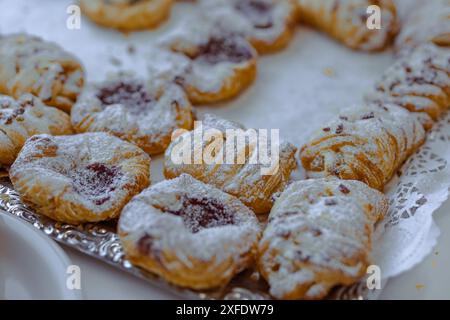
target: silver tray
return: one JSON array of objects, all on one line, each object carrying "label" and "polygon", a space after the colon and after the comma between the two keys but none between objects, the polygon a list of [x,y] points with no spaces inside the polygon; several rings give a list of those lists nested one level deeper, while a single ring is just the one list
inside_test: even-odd
[{"label": "silver tray", "polygon": [[[247,270],[238,275],[225,287],[207,291],[195,291],[178,287],[170,284],[161,278],[131,264],[125,257],[121,243],[116,231],[116,222],[78,225],[78,226],[57,222],[41,215],[35,213],[22,203],[18,193],[12,189],[11,183],[6,179],[2,179],[0,183],[0,208],[9,214],[17,217],[34,226],[56,241],[142,279],[157,287],[171,292],[184,299],[196,299],[253,300],[270,299],[267,283],[260,277],[258,272],[254,270]],[[352,286],[337,288],[330,294],[329,299],[372,299],[376,297],[376,292],[368,290],[365,280]]]}]

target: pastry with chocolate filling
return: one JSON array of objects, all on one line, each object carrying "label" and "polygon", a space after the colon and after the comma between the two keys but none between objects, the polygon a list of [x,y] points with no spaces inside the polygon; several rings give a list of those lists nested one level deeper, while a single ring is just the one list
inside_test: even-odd
[{"label": "pastry with chocolate filling", "polygon": [[336,177],[347,180],[357,180],[365,183],[371,187],[379,190],[383,189],[407,158],[415,152],[424,142],[426,138],[426,133],[420,117],[394,104],[381,104],[370,104],[364,107],[350,108],[342,112],[339,116],[317,131],[306,145],[301,149],[300,156],[302,163],[308,177],[312,178],[331,177]]},{"label": "pastry with chocolate filling", "polygon": [[131,31],[156,28],[169,17],[174,0],[80,0],[81,11],[93,21],[98,24],[105,27],[118,29],[122,31]]},{"label": "pastry with chocolate filling", "polygon": [[[241,125],[215,116],[207,113],[202,120],[202,127],[197,127],[192,131],[179,135],[170,145],[165,153],[164,174],[166,178],[173,178],[184,173],[189,174],[201,181],[212,185],[238,198],[256,213],[268,213],[273,205],[273,194],[282,191],[289,182],[291,174],[297,167],[295,156],[297,148],[286,142],[273,140],[268,137],[253,137],[250,131],[246,136],[246,129]],[[189,149],[191,157],[187,159],[178,159],[179,153]],[[196,138],[201,135],[205,136],[199,149],[197,146]],[[227,132],[232,132],[237,134],[228,136]],[[222,140],[221,145],[217,144],[218,139]],[[264,161],[264,156],[270,161]]]},{"label": "pastry with chocolate filling", "polygon": [[15,190],[20,194],[22,201],[38,213],[58,221],[75,224],[89,222],[98,222],[118,217],[123,207],[131,198],[149,185],[150,158],[146,153],[136,146],[106,133],[86,133],[72,136],[53,136],[45,134],[35,135],[28,139],[10,170],[10,178]]},{"label": "pastry with chocolate filling", "polygon": [[[393,0],[296,0],[298,4],[300,20],[328,34],[343,44],[352,49],[364,51],[378,51],[384,49],[392,40],[397,33],[399,28],[396,6]],[[372,5],[377,5],[381,10],[381,28],[370,29],[368,26],[368,20],[370,16],[367,9]]]},{"label": "pastry with chocolate filling", "polygon": [[295,25],[297,21],[297,8],[295,0],[201,0],[200,4],[210,17],[216,21],[224,28],[243,35],[247,38],[259,53],[270,53],[282,49],[287,46],[293,36]]},{"label": "pastry with chocolate filling", "polygon": [[190,100],[194,104],[212,103],[227,100],[237,96],[247,88],[255,80],[257,67],[257,53],[248,41],[242,36],[222,29],[200,14],[196,19],[190,18],[160,42],[163,49],[161,53],[163,59],[167,61],[167,69],[160,68],[165,64],[155,62],[154,69],[155,74],[165,78],[169,81],[175,81],[183,86]]},{"label": "pastry with chocolate filling", "polygon": [[138,78],[129,75],[119,74],[103,82],[88,85],[73,108],[71,114],[72,124],[77,132],[108,132],[137,145],[149,154],[157,154],[163,152],[170,143],[172,132],[177,129],[191,129],[193,124],[193,116],[190,104],[182,88],[174,83],[166,83],[162,86],[154,85],[151,81]]},{"label": "pastry with chocolate filling", "polygon": [[395,45],[396,49],[399,53],[406,52],[424,43],[433,43],[436,45],[448,48],[450,45],[450,0],[429,0],[427,1],[413,1],[408,8],[409,13],[402,25],[401,31],[396,39]]},{"label": "pastry with chocolate filling", "polygon": [[420,45],[399,59],[390,67],[385,71],[382,77],[375,86],[375,90],[366,96],[368,101],[383,102],[391,102],[399,105],[413,112],[422,112],[428,114],[433,120],[438,120],[443,112],[447,111],[450,106],[450,50],[438,47],[429,43]]},{"label": "pastry with chocolate filling", "polygon": [[173,284],[194,289],[206,289],[224,286],[238,273],[250,265],[254,260],[254,254],[260,234],[260,226],[253,212],[236,198],[197,180],[188,175],[183,175],[172,180],[166,180],[150,187],[132,199],[123,209],[118,226],[118,232],[127,257],[132,263],[160,276]]},{"label": "pastry with chocolate filling", "polygon": [[47,106],[38,99],[30,94],[25,94],[16,100],[11,97],[0,95],[0,166],[7,167],[12,164],[28,138],[36,134],[47,133],[54,135],[68,135],[73,133],[70,121],[70,117],[64,112],[58,109]]},{"label": "pastry with chocolate filling", "polygon": [[0,93],[8,95],[17,98],[26,93],[31,93],[43,101],[46,105],[55,107],[67,112],[69,112],[84,84],[84,70],[79,60],[71,54],[63,50],[59,45],[45,41],[41,38],[25,34],[12,34],[10,35],[0,36]]},{"label": "pastry with chocolate filling", "polygon": [[326,297],[332,288],[339,285],[348,286],[358,281],[366,275],[367,269],[372,263],[371,251],[375,224],[386,215],[389,203],[383,194],[358,181],[345,181],[337,179],[318,179],[293,182],[277,199],[269,217],[269,221],[258,247],[258,265],[261,273],[270,285],[270,294],[277,299],[320,299]]}]

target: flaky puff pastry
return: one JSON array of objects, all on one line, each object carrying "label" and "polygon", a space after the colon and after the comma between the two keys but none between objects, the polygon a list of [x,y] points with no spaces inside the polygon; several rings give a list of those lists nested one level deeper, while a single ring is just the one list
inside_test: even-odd
[{"label": "flaky puff pastry", "polygon": [[426,1],[413,1],[408,8],[408,14],[402,24],[401,31],[396,39],[395,46],[398,53],[406,52],[422,44],[430,42],[443,47],[450,47],[450,0],[428,0]]},{"label": "flaky puff pastry", "polygon": [[219,102],[236,97],[254,82],[257,71],[257,52],[244,37],[218,27],[216,23],[200,13],[184,21],[171,33],[161,40],[160,45],[161,51],[159,56],[167,62],[167,69],[164,68],[165,63],[160,63],[156,53],[152,72],[155,77],[162,77],[169,81],[174,81],[183,86],[192,104],[203,104]]},{"label": "flaky puff pastry", "polygon": [[[398,31],[398,24],[397,11],[393,0],[296,0],[298,4],[300,20],[311,25],[328,34],[348,47],[356,50],[369,51],[378,51],[384,49],[391,41]],[[367,10],[370,5],[376,5],[380,7],[381,11],[381,29],[369,29],[367,25],[367,20],[369,17]]]},{"label": "flaky puff pastry", "polygon": [[[227,135],[227,131],[240,130],[243,134],[246,130],[238,124],[222,119],[210,114],[206,114],[202,122],[202,126],[181,135],[173,141],[166,151],[164,165],[164,174],[166,178],[172,178],[186,173],[205,183],[211,184],[220,189],[238,198],[257,214],[269,212],[273,204],[272,195],[283,190],[290,178],[292,171],[296,169],[297,165],[295,158],[296,148],[290,144],[284,142],[268,141],[272,145],[267,148],[267,154],[274,161],[265,163],[262,159],[257,147],[258,142],[261,150],[262,136],[256,143],[247,139],[240,144],[237,139]],[[219,133],[223,142],[220,146],[216,145],[216,138],[208,135],[211,130]],[[227,148],[234,148],[234,159],[227,159]],[[196,139],[204,133],[205,136],[198,149]],[[186,154],[186,150],[191,153],[188,159],[178,158],[181,153]],[[278,152],[278,156],[272,152],[272,148]],[[226,145],[231,142],[230,147]]]},{"label": "flaky puff pastry", "polygon": [[168,18],[173,4],[173,0],[80,0],[80,6],[83,13],[96,23],[105,27],[114,28],[127,32],[135,30],[150,29],[157,27]]},{"label": "flaky puff pastry", "polygon": [[151,155],[164,152],[171,140],[171,133],[178,128],[191,129],[193,125],[193,115],[190,104],[182,88],[172,82],[161,84],[154,83],[149,79],[142,79],[128,74],[116,74],[105,81],[88,85],[80,96],[71,113],[71,119],[76,132],[108,132],[137,145]]},{"label": "flaky puff pastry", "polygon": [[115,218],[120,214],[122,208],[131,198],[149,185],[150,165],[150,158],[146,153],[136,146],[106,133],[86,133],[70,136],[36,135],[28,139],[10,170],[10,178],[15,190],[19,192],[21,199],[38,213],[58,221],[75,224],[89,222],[97,222]]},{"label": "flaky puff pastry", "polygon": [[13,163],[24,144],[27,139],[35,134],[46,133],[54,135],[67,135],[73,133],[70,121],[70,117],[64,112],[55,108],[44,105],[39,99],[29,94],[25,94],[16,100],[11,97],[0,95],[0,166],[7,167]]},{"label": "flaky puff pastry", "polygon": [[243,35],[247,38],[259,53],[271,53],[285,48],[289,43],[293,35],[298,16],[298,8],[294,0],[201,0],[200,4],[210,18],[215,20],[221,27]]},{"label": "flaky puff pastry", "polygon": [[13,35],[0,36],[0,93],[2,93],[17,98],[26,93],[30,93],[38,97],[47,105],[56,107],[64,111],[69,112],[84,84],[84,73],[82,65],[76,57],[66,52],[56,44],[42,40],[41,38],[25,34],[11,34]]},{"label": "flaky puff pastry", "polygon": [[340,285],[350,285],[358,281],[366,274],[368,266],[372,264],[371,259],[372,237],[375,224],[387,213],[388,203],[384,195],[358,181],[345,181],[337,179],[315,179],[293,182],[277,199],[269,217],[269,221],[258,247],[258,264],[261,274],[269,282],[271,295],[279,299],[323,299],[333,287]]},{"label": "flaky puff pastry", "polygon": [[233,276],[247,267],[254,261],[254,255],[260,234],[260,227],[254,213],[236,198],[197,180],[188,175],[182,175],[176,179],[164,181],[150,187],[132,199],[124,208],[118,224],[118,232],[127,257],[132,263],[158,275],[174,284],[195,289],[203,289],[219,287],[227,284]]},{"label": "flaky puff pastry", "polygon": [[318,131],[301,150],[300,157],[308,177],[315,178],[334,176],[342,179],[362,181],[371,187],[382,191],[384,186],[393,176],[406,159],[424,143],[426,136],[425,129],[417,116],[398,106],[391,104],[373,104],[364,107],[356,108],[351,108],[343,112],[337,119],[333,120]]},{"label": "flaky puff pastry", "polygon": [[366,97],[368,101],[383,102],[393,102],[413,112],[423,112],[428,114],[432,119],[437,120],[450,106],[450,50],[446,49],[440,48],[432,44],[422,44],[414,49],[408,54],[400,58],[390,67],[385,71],[381,79],[377,83],[374,91],[370,93]]}]

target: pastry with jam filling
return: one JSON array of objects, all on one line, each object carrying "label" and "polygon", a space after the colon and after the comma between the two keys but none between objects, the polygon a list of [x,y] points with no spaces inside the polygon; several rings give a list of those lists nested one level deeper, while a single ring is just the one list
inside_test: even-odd
[{"label": "pastry with jam filling", "polygon": [[243,35],[247,38],[259,53],[269,53],[280,50],[287,46],[293,35],[297,17],[297,7],[294,0],[201,0],[200,4],[210,17],[216,21],[224,28]]},{"label": "pastry with jam filling", "polygon": [[199,14],[199,15],[186,20],[174,31],[161,41],[161,57],[168,61],[168,70],[162,69],[163,63],[154,63],[155,72],[170,81],[174,81],[183,86],[192,104],[200,104],[213,103],[230,99],[236,97],[252,84],[256,76],[257,68],[257,53],[250,43],[242,36],[218,27],[216,23]]},{"label": "pastry with jam filling", "polygon": [[72,123],[76,131],[80,133],[87,132],[108,132],[125,140],[135,144],[151,155],[164,152],[171,140],[171,133],[177,129],[191,129],[193,124],[193,116],[190,104],[183,89],[175,83],[167,83],[162,86],[156,85],[150,81],[124,74],[119,74],[103,82],[88,85],[81,95],[77,103],[73,108],[71,114]]},{"label": "pastry with jam filling", "polygon": [[[296,0],[298,4],[300,20],[328,34],[346,46],[352,49],[364,51],[380,51],[388,46],[398,32],[399,25],[396,6],[393,0]],[[368,9],[370,5],[377,5],[381,10],[381,28],[370,29],[367,24],[369,18]]]},{"label": "pastry with jam filling", "polygon": [[47,106],[34,96],[30,94],[25,94],[16,100],[11,97],[0,95],[0,166],[7,167],[11,165],[14,161],[27,139],[35,134],[48,133],[54,135],[68,135],[73,133],[69,115],[58,109]]},{"label": "pastry with jam filling", "polygon": [[420,112],[428,114],[434,120],[438,120],[443,113],[447,111],[450,106],[450,51],[430,43],[426,44],[422,44],[400,58],[384,72],[381,78],[377,83],[373,92],[369,93],[366,97],[368,101],[383,102],[391,102],[399,105],[413,112]]},{"label": "pastry with jam filling", "polygon": [[236,198],[185,174],[177,178],[163,181],[146,189],[130,201],[123,210],[118,225],[118,232],[127,257],[132,263],[160,276],[173,284],[194,289],[206,289],[224,286],[238,273],[251,265],[260,233],[260,227],[255,214]]},{"label": "pastry with jam filling", "polygon": [[118,29],[127,32],[136,30],[151,29],[155,28],[168,19],[174,0],[80,0],[81,11],[93,21],[98,24],[105,27]]},{"label": "pastry with jam filling", "polygon": [[76,224],[88,222],[97,222],[117,218],[123,207],[131,198],[149,185],[150,169],[150,158],[145,152],[136,146],[106,133],[86,133],[72,136],[52,136],[47,134],[35,135],[28,139],[10,170],[10,178],[15,190],[19,191],[22,201],[28,205],[38,213],[62,222]]}]

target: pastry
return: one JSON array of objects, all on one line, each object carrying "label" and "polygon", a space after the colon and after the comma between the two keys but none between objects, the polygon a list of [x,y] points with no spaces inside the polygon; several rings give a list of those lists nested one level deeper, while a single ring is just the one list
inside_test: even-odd
[{"label": "pastry", "polygon": [[395,45],[398,52],[407,51],[423,43],[431,42],[438,46],[449,47],[450,45],[450,0],[428,0],[426,1],[416,1],[410,11],[411,12],[406,18],[402,25],[401,31],[396,39]]},{"label": "pastry", "polygon": [[25,94],[16,100],[8,96],[0,95],[0,166],[7,167],[13,163],[19,152],[28,138],[36,134],[45,133],[49,133],[55,135],[65,135],[73,133],[69,116],[62,111],[55,108],[46,106],[37,98],[29,94]]},{"label": "pastry", "polygon": [[425,142],[426,134],[423,126],[415,115],[400,107],[392,104],[373,104],[359,108],[352,108],[342,112],[338,119],[333,120],[317,132],[301,150],[300,157],[308,177],[314,178],[334,176],[347,180],[356,180],[361,181],[373,188],[383,190],[384,186],[393,176],[406,159],[420,146]]},{"label": "pastry", "polygon": [[[153,73],[155,77],[165,77],[165,81],[175,81],[183,86],[190,100],[194,104],[212,103],[230,99],[244,91],[255,80],[257,67],[257,52],[244,37],[219,28],[206,18],[200,15],[196,20],[189,19],[162,40],[160,44],[161,52],[161,60],[166,60],[167,64],[160,63],[155,54],[155,60]],[[171,50],[171,54],[166,51]],[[162,66],[167,65],[166,69]]]},{"label": "pastry", "polygon": [[381,79],[376,85],[375,90],[367,96],[367,101],[388,102],[393,102],[413,112],[425,112],[436,121],[450,106],[450,51],[447,49],[442,49],[432,44],[423,44],[414,49],[411,53],[399,59],[389,68],[384,73]]},{"label": "pastry", "polygon": [[[384,49],[391,41],[398,31],[397,11],[395,5],[392,0],[296,0],[299,7],[299,13],[301,21],[309,24],[328,34],[350,48],[358,50],[369,51],[376,51]],[[369,29],[367,25],[367,21],[369,17],[367,10],[370,5],[378,5],[381,10],[381,29]]]},{"label": "pastry", "polygon": [[386,213],[389,204],[384,195],[360,182],[335,179],[320,179],[293,182],[276,201],[269,217],[269,221],[258,247],[258,265],[261,273],[270,285],[270,292],[273,297],[280,299],[320,299],[325,297],[333,287],[340,285],[351,285],[362,278],[371,264],[371,251],[374,226]]},{"label": "pastry", "polygon": [[74,106],[71,113],[72,124],[77,132],[108,132],[137,145],[149,154],[157,154],[163,152],[170,143],[172,131],[179,128],[191,129],[193,124],[193,116],[190,104],[182,88],[174,83],[167,83],[162,86],[153,85],[150,81],[144,80],[127,75],[120,74],[103,82],[94,84],[88,85]]},{"label": "pastry", "polygon": [[45,41],[37,37],[24,34],[11,34],[13,35],[0,36],[0,92],[18,99],[23,93],[30,93],[38,97],[47,105],[56,107],[67,112],[69,112],[79,93],[84,83],[84,72],[81,63],[72,55],[66,52],[56,44]]},{"label": "pastry", "polygon": [[173,0],[80,0],[80,5],[82,12],[99,25],[106,27],[118,29],[122,31],[129,31],[156,28],[158,26],[169,17],[173,2]]},{"label": "pastry", "polygon": [[97,222],[115,218],[120,214],[122,208],[132,197],[149,185],[149,174],[150,158],[145,152],[133,145],[106,133],[86,133],[72,136],[53,136],[45,134],[35,135],[28,139],[10,170],[10,178],[15,190],[20,194],[23,201],[37,212],[58,221],[75,224],[87,222]]},{"label": "pastry", "polygon": [[[238,198],[256,213],[268,213],[273,204],[272,195],[283,190],[290,178],[292,171],[296,169],[297,165],[295,158],[296,148],[289,143],[270,141],[271,147],[267,150],[269,154],[276,162],[270,164],[261,162],[256,141],[242,140],[242,144],[232,137],[227,135],[227,131],[245,132],[242,126],[206,113],[201,127],[197,127],[192,131],[182,134],[172,142],[165,153],[164,174],[166,178],[172,178],[186,173],[201,181],[212,185]],[[193,156],[192,162],[174,160],[180,150],[183,151],[188,150]],[[222,145],[217,148],[214,139],[208,138],[207,133],[216,132],[220,134],[223,141]],[[195,139],[205,133],[202,144],[197,149]],[[227,145],[230,141],[234,152],[230,152],[231,156],[227,154]],[[272,154],[272,148],[279,153],[278,155]],[[210,154],[212,159],[205,160]],[[262,139],[258,140],[261,148]],[[264,173],[263,168],[269,169]]]},{"label": "pastry", "polygon": [[202,7],[207,13],[210,18],[218,22],[221,27],[243,35],[247,38],[259,53],[268,53],[276,51],[286,47],[292,38],[297,18],[297,8],[295,0],[200,0]]},{"label": "pastry", "polygon": [[260,234],[260,226],[253,212],[244,205],[236,198],[197,180],[188,175],[182,175],[176,179],[164,181],[150,187],[132,199],[123,209],[118,226],[118,231],[126,256],[132,263],[158,275],[174,284],[195,289],[206,289],[222,286],[228,283],[233,276],[250,265],[254,260],[254,253]]}]

